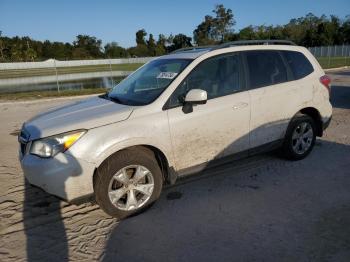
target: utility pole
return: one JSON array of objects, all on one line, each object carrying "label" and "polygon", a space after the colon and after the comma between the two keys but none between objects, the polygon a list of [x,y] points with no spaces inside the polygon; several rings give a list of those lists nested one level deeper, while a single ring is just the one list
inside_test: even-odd
[{"label": "utility pole", "polygon": [[1,36],[2,38],[2,31],[0,31],[0,51],[1,57],[2,59],[0,60],[4,61],[3,48],[2,41]]},{"label": "utility pole", "polygon": [[111,58],[109,58],[109,65],[111,77],[112,89],[114,86],[114,81],[113,77],[112,64]]},{"label": "utility pole", "polygon": [[54,63],[54,66],[56,77],[57,91],[60,92],[60,87],[58,79],[58,74],[56,64],[56,59],[53,59]]},{"label": "utility pole", "polygon": [[331,56],[329,55],[331,55],[330,51],[330,49],[331,51],[330,46],[328,46],[328,68],[330,68]]}]

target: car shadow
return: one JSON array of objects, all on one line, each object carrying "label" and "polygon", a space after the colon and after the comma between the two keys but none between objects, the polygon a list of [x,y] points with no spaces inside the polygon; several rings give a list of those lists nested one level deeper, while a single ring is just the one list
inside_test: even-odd
[{"label": "car shadow", "polygon": [[350,109],[350,86],[344,85],[332,85],[331,90],[331,103],[333,107],[337,108],[346,109]]},{"label": "car shadow", "polygon": [[[25,180],[25,189],[23,213],[24,230],[26,235],[26,241],[27,261],[68,261],[68,248],[66,231],[61,214],[61,201],[57,198],[48,194],[39,188],[32,186]],[[59,250],[55,249],[59,245]]]},{"label": "car shadow", "polygon": [[[27,261],[69,261],[68,243],[66,231],[62,216],[62,207],[69,205],[58,198],[49,194],[37,187],[32,185],[25,179],[24,186],[23,219],[24,229],[26,236],[26,241]],[[74,158],[70,158],[70,165],[72,161],[76,162],[74,166],[77,166],[76,173],[80,174],[82,169],[78,163]],[[63,162],[56,160],[58,165],[63,166],[68,164],[68,160]],[[31,129],[35,132],[41,132],[36,128],[31,125]],[[65,180],[61,180],[62,188],[66,188],[64,186]]]},{"label": "car shadow", "polygon": [[[188,261],[277,261],[320,261],[331,255],[346,251],[349,246],[350,224],[348,217],[350,209],[347,185],[350,185],[350,173],[344,169],[339,169],[339,165],[344,165],[350,161],[350,146],[331,142],[318,140],[314,151],[305,160],[294,162],[281,159],[274,153],[265,154],[244,159],[237,162],[211,168],[191,178],[180,181],[174,186],[165,189],[161,197],[147,212],[127,219],[118,224],[111,233],[103,254],[103,261]],[[329,176],[319,175],[325,171],[329,170]],[[331,210],[335,209],[337,217],[332,216]],[[339,180],[347,184],[339,187]],[[331,172],[337,168],[338,173]],[[327,221],[323,221],[323,217],[327,217]],[[331,201],[327,195],[332,195]]]}]

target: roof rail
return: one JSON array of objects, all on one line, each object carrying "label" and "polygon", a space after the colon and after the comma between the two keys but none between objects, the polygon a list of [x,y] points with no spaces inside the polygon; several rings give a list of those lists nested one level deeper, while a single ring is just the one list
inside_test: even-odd
[{"label": "roof rail", "polygon": [[216,46],[198,46],[194,47],[188,47],[175,50],[172,52],[171,52],[172,54],[184,52],[189,51],[197,51],[201,50],[208,49],[208,50],[215,47]]},{"label": "roof rail", "polygon": [[175,50],[171,53],[173,54],[185,52],[190,51],[198,51],[207,49],[209,51],[214,50],[231,47],[233,46],[252,45],[297,45],[293,42],[288,40],[241,40],[237,41],[228,42],[218,45],[198,46],[192,47],[188,47]]},{"label": "roof rail", "polygon": [[279,45],[277,44],[284,45],[297,45],[293,42],[288,40],[241,40],[239,41],[234,41],[221,44],[213,48],[213,50],[218,49],[225,48],[233,46],[250,45]]}]

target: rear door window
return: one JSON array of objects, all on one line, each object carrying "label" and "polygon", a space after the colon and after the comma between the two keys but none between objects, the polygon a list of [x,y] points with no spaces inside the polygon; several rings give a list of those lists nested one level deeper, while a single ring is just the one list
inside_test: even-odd
[{"label": "rear door window", "polygon": [[295,80],[300,79],[312,73],[314,70],[312,65],[306,57],[301,52],[293,51],[282,51],[283,54],[293,74]]},{"label": "rear door window", "polygon": [[251,89],[282,83],[288,81],[287,69],[279,52],[280,51],[268,50],[259,50],[255,51],[246,51],[245,53],[248,70],[249,80]]}]

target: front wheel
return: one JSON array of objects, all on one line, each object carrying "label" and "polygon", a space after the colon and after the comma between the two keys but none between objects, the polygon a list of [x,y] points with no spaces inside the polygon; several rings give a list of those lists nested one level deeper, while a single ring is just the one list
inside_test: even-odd
[{"label": "front wheel", "polygon": [[297,117],[293,118],[288,128],[285,138],[283,146],[283,152],[285,156],[289,159],[294,160],[299,160],[305,158],[312,150],[315,143],[316,137],[316,129],[314,120],[310,117],[306,115],[298,115]]},{"label": "front wheel", "polygon": [[95,184],[95,192],[96,200],[100,207],[108,214],[119,219],[122,219],[134,213],[142,211],[157,199],[160,195],[162,188],[163,181],[162,177],[162,173],[157,161],[154,156],[153,152],[144,147],[139,149],[127,149],[117,153],[109,158],[99,167]]}]

